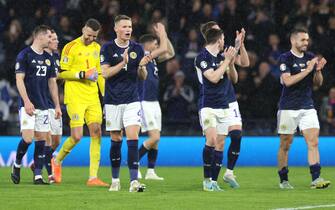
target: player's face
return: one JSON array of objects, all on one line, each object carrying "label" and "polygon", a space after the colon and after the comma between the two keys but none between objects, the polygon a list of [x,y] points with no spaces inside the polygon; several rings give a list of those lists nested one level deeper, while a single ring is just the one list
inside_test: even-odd
[{"label": "player's face", "polygon": [[131,39],[132,29],[132,24],[131,20],[120,20],[116,25],[114,29],[117,35],[117,37],[121,39],[122,40],[127,41]]},{"label": "player's face", "polygon": [[99,31],[100,30],[96,31],[95,31],[89,27],[85,26],[86,27],[83,27],[82,31],[83,35],[82,38],[83,36],[83,41],[85,45],[89,45],[90,44],[97,39],[97,38]]},{"label": "player's face", "polygon": [[308,46],[309,42],[309,37],[308,33],[300,33],[296,34],[293,38],[293,42],[292,43],[295,48],[301,52],[303,52],[307,51]]},{"label": "player's face", "polygon": [[49,30],[48,29],[46,33],[42,33],[38,36],[40,36],[40,40],[41,42],[42,48],[48,48],[48,46],[51,41],[51,31]]},{"label": "player's face", "polygon": [[151,52],[158,48],[159,47],[158,42],[157,40],[153,40],[155,41],[147,42],[144,46],[145,50]]},{"label": "player's face", "polygon": [[48,47],[50,50],[55,51],[58,49],[58,42],[59,44],[58,38],[56,33],[52,33],[51,36],[51,40]]},{"label": "player's face", "polygon": [[222,51],[224,50],[224,34],[222,34],[221,38],[219,40],[219,50]]}]

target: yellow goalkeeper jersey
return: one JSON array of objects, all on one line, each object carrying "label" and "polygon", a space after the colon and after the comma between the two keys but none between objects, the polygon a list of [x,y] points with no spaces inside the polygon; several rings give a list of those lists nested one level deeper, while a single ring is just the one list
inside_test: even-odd
[{"label": "yellow goalkeeper jersey", "polygon": [[[70,71],[75,74],[81,71],[86,71],[93,68],[96,68],[99,74],[100,79],[102,79],[101,75],[100,60],[100,46],[98,43],[94,42],[87,46],[81,41],[81,36],[65,45],[62,51],[61,58],[60,66],[62,71]],[[99,101],[98,87],[97,82],[92,81],[84,79],[80,80],[76,79],[65,79],[64,96],[64,103],[66,104],[75,102],[76,103],[81,103],[90,104]],[[102,89],[104,87],[98,86]],[[101,90],[103,94],[104,90]]]}]

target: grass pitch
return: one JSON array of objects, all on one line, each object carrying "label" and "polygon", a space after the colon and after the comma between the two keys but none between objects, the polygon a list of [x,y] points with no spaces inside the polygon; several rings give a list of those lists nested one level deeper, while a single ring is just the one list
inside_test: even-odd
[{"label": "grass pitch", "polygon": [[[25,168],[21,170],[21,181],[20,185],[14,185],[10,179],[10,168],[0,168],[0,209],[29,209],[33,210],[40,209],[46,210],[83,209],[139,209],[143,210],[150,209],[171,209],[175,210],[194,209],[265,209],[288,208],[308,206],[327,205],[334,206],[326,209],[335,209],[335,191],[333,186],[323,190],[309,189],[311,180],[308,167],[290,167],[289,179],[295,190],[279,190],[278,185],[277,169],[273,167],[239,167],[234,171],[241,186],[239,189],[232,189],[222,181],[222,170],[220,175],[219,184],[226,191],[220,192],[202,192],[202,167],[158,167],[156,171],[160,176],[164,177],[165,181],[141,181],[147,185],[146,193],[128,193],[129,177],[127,168],[123,167],[121,171],[121,180],[122,188],[120,192],[108,192],[108,188],[94,187],[86,187],[88,167],[64,167],[63,172],[63,184],[47,186],[33,186],[32,181],[32,174],[30,170]],[[323,167],[321,176],[334,182],[335,167]],[[100,167],[100,179],[110,183],[110,167]],[[141,168],[143,176],[146,169]]]}]

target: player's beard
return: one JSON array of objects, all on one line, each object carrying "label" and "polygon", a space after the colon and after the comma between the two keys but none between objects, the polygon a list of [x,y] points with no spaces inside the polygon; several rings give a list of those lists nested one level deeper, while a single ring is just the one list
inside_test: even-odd
[{"label": "player's beard", "polygon": [[303,45],[296,48],[301,52],[306,52],[308,47],[309,46]]}]

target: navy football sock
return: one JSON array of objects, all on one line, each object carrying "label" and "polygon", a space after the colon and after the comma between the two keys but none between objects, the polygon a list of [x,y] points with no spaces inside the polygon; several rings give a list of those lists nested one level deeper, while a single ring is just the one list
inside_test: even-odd
[{"label": "navy football sock", "polygon": [[223,151],[219,151],[215,150],[214,153],[214,162],[213,160],[214,165],[212,167],[212,179],[213,181],[217,181],[222,165],[223,155]]},{"label": "navy football sock", "polygon": [[148,168],[152,168],[151,169],[155,168],[155,166],[158,154],[158,150],[156,149],[151,149],[150,151],[149,149],[148,156]]},{"label": "navy football sock", "polygon": [[284,181],[288,181],[288,171],[289,173],[288,167],[283,167],[282,169],[278,171],[278,174],[280,178],[280,183],[282,183]]},{"label": "navy football sock", "polygon": [[142,144],[139,150],[139,160],[141,160],[144,155],[149,151],[147,148],[145,148],[144,144]]},{"label": "navy football sock", "polygon": [[22,138],[21,141],[19,143],[17,148],[16,159],[15,163],[18,165],[21,165],[23,157],[26,153],[31,143],[26,143]]},{"label": "navy football sock", "polygon": [[205,145],[203,149],[203,162],[204,178],[211,178],[212,176],[211,170],[212,166],[212,164],[214,157],[214,147],[212,147]]},{"label": "navy football sock", "polygon": [[45,140],[41,140],[43,141],[35,141],[34,159],[35,168],[34,173],[35,176],[40,175],[42,175],[42,170],[44,162],[45,157],[44,154],[44,150]]},{"label": "navy football sock", "polygon": [[229,133],[231,140],[231,142],[228,151],[228,155],[227,162],[228,160],[227,167],[228,169],[233,170],[237,161],[238,157],[239,157],[241,141],[241,133],[243,133],[239,130],[232,130],[234,131],[230,131]]},{"label": "navy football sock", "polygon": [[127,140],[128,150],[128,166],[130,173],[130,181],[137,180],[138,178],[138,163],[139,159],[138,150],[138,140]]},{"label": "navy football sock", "polygon": [[119,178],[119,174],[121,162],[121,151],[122,141],[119,141],[121,142],[111,140],[110,154],[110,158],[112,170],[112,178]]},{"label": "navy football sock", "polygon": [[313,181],[318,178],[320,177],[321,169],[321,167],[319,163],[317,163],[313,165],[310,165],[310,172],[312,177],[312,181]]},{"label": "navy football sock", "polygon": [[44,150],[45,160],[44,162],[48,175],[52,175],[51,161],[52,157],[52,151],[51,146],[44,146]]}]

